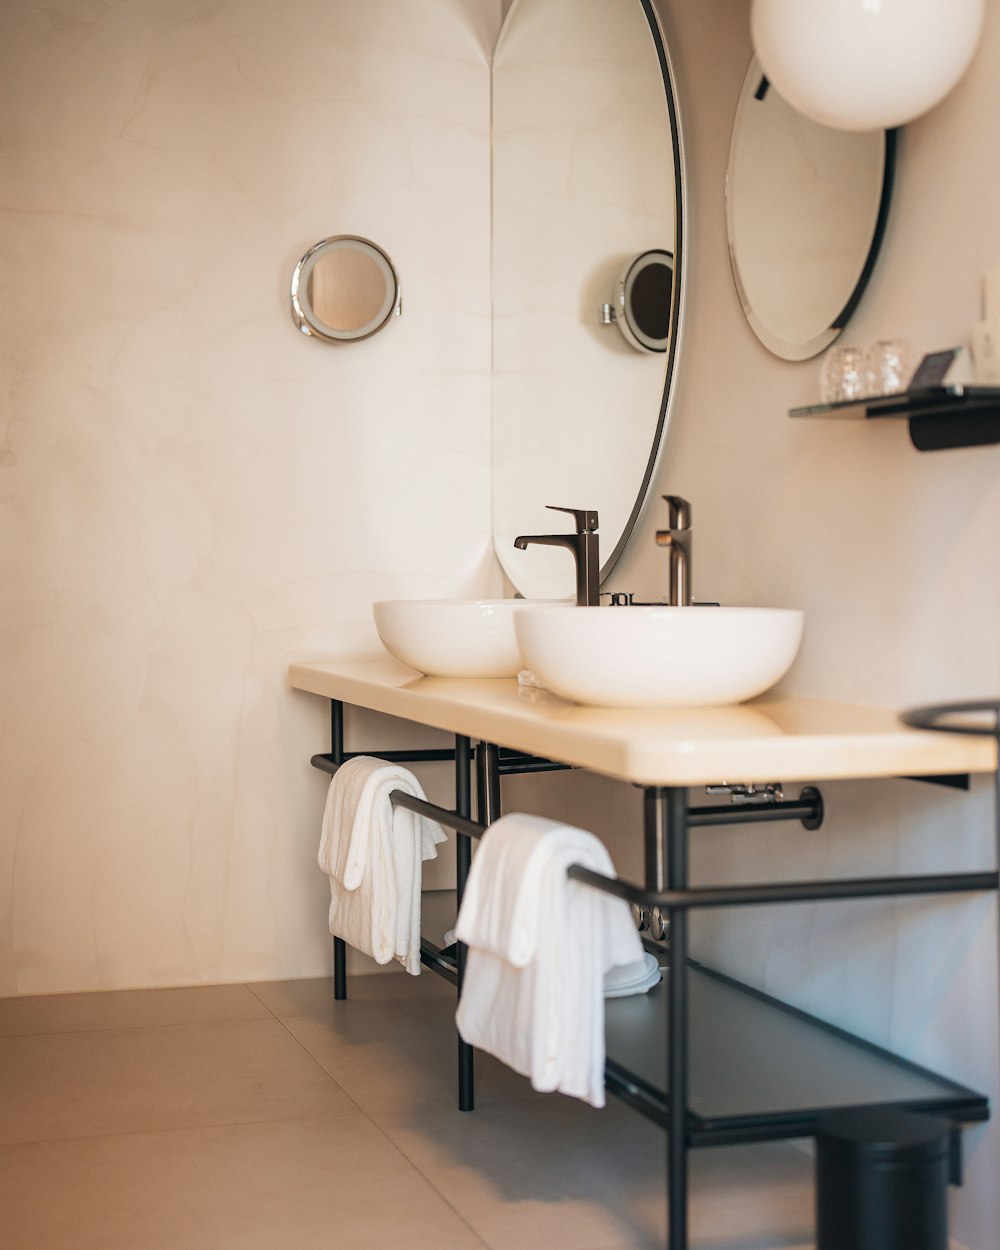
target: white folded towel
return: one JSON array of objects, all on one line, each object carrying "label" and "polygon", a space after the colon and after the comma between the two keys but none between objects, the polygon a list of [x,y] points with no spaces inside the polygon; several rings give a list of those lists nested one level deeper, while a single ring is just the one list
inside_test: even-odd
[{"label": "white folded towel", "polygon": [[422,861],[437,857],[436,845],[447,837],[439,824],[403,807],[393,807],[390,796],[395,789],[424,800],[425,795],[417,779],[407,769],[371,757],[359,756],[344,762],[334,775],[326,799],[318,861],[330,878],[331,900],[329,915],[329,930],[383,965],[396,957],[413,976],[420,973],[420,900]]},{"label": "white folded towel", "polygon": [[559,1091],[604,1107],[604,974],[610,967],[643,959],[643,948],[627,903],[567,877],[566,869],[574,863],[614,877],[612,861],[602,843],[589,832],[536,816],[514,813],[495,822],[481,840],[471,866],[456,929],[458,939],[470,948],[456,1020],[462,1037],[529,1077],[536,1091]]}]

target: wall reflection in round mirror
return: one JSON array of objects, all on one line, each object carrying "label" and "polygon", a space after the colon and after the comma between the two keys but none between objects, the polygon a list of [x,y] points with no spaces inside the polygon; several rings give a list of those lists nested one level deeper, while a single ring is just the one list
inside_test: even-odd
[{"label": "wall reflection in round mirror", "polygon": [[875,263],[887,217],[891,187],[894,140],[892,131],[850,132],[820,125],[796,112],[769,83],[755,58],[745,79],[732,135],[726,190],[727,222],[733,275],[747,320],[761,342],[774,354],[789,360],[804,360],[820,353],[839,335],[857,306]]},{"label": "wall reflection in round mirror", "polygon": [[395,269],[386,253],[372,242],[359,236],[341,235],[322,240],[309,249],[294,271],[291,288],[292,316],[297,327],[304,335],[314,335],[329,341],[349,341],[367,338],[385,326],[392,315],[400,310],[400,291]]}]

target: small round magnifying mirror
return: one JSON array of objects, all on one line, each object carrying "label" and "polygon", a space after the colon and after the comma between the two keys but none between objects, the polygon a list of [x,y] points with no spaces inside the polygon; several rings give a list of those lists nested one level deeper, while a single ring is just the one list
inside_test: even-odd
[{"label": "small round magnifying mirror", "polygon": [[674,274],[674,259],[671,253],[661,249],[652,249],[637,256],[622,270],[615,289],[614,320],[628,343],[637,350],[654,353],[666,353],[669,340]]},{"label": "small round magnifying mirror", "polygon": [[400,288],[396,272],[387,254],[374,243],[359,236],[341,235],[323,239],[308,250],[296,266],[291,283],[292,320],[303,334],[335,342],[360,340],[371,336],[384,327],[392,316],[401,310]]}]

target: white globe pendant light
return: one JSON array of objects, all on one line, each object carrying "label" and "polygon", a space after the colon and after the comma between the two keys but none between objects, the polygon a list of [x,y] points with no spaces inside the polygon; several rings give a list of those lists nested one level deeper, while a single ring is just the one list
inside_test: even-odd
[{"label": "white globe pendant light", "polygon": [[932,108],[954,87],[973,58],[984,21],[986,0],[753,0],[751,15],[752,42],[765,74],[782,97],[802,114],[821,124],[841,129],[862,131],[900,126]]}]

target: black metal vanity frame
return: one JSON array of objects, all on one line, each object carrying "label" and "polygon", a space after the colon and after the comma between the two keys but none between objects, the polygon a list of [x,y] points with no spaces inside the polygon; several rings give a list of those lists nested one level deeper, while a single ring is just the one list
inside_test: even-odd
[{"label": "black metal vanity frame", "polygon": [[[667,1131],[668,1250],[687,1250],[688,1151],[695,1147],[813,1136],[818,1119],[833,1107],[816,1104],[722,1114],[692,1110],[690,1029],[693,985],[724,1002],[727,1013],[738,995],[751,1014],[762,1011],[789,1030],[807,1030],[812,1039],[838,1048],[838,1062],[848,1055],[892,1076],[898,1091],[884,1098],[865,1093],[863,1076],[856,1106],[888,1105],[952,1118],[951,1181],[961,1182],[961,1125],[990,1117],[986,1097],[694,962],[689,955],[688,914],[695,908],[1000,890],[1000,871],[708,887],[690,886],[688,860],[690,829],[704,826],[796,819],[807,829],[817,829],[823,820],[821,792],[806,786],[797,800],[783,800],[762,806],[689,806],[688,787],[648,786],[644,788],[644,887],[578,866],[569,867],[569,877],[643,908],[659,908],[670,922],[669,969],[664,983],[659,1074],[614,1058],[609,1035],[605,1085],[611,1092]],[[503,774],[560,769],[570,766],[481,742],[456,734],[454,749],[349,752],[344,749],[344,702],[331,699],[332,752],[313,756],[312,765],[331,774],[346,760],[362,753],[395,762],[455,761],[455,811],[394,791],[392,802],[436,820],[457,831],[456,886],[460,905],[471,861],[471,839],[481,836],[500,813],[500,781]],[[988,734],[997,739],[1000,762],[1000,705],[992,702],[920,709],[903,718],[913,727]],[[421,963],[456,985],[460,996],[465,973],[466,948],[458,943],[453,957],[422,937]],[[461,1110],[473,1110],[473,1048],[458,1038],[458,1102]],[[334,938],[334,998],[346,999],[346,944]],[[608,1001],[609,1030],[615,1013],[656,1007],[656,990],[646,996]],[[1000,867],[1000,765],[994,775],[995,863]],[[987,727],[947,723],[952,715],[989,712],[993,722]],[[478,820],[472,820],[471,773],[475,762]],[[627,1014],[623,1022],[629,1039],[635,1031]],[[920,778],[955,785],[956,778]]]}]

